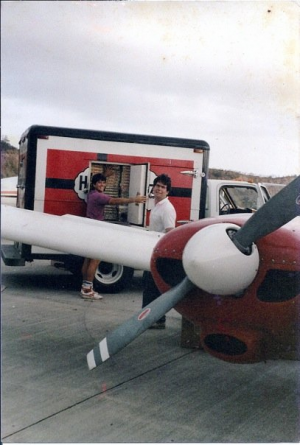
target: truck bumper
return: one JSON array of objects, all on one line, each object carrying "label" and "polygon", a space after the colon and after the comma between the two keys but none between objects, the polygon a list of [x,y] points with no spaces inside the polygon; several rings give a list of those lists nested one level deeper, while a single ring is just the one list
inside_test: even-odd
[{"label": "truck bumper", "polygon": [[10,266],[25,266],[25,259],[21,257],[20,253],[17,248],[13,245],[9,245],[3,244],[5,245],[1,245],[1,255],[5,265]]}]

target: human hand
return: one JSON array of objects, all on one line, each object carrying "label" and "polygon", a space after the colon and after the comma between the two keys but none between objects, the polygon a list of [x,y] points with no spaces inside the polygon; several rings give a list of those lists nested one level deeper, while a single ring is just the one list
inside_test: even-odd
[{"label": "human hand", "polygon": [[141,204],[146,202],[147,201],[147,197],[139,194],[137,194],[137,196],[135,198],[135,203],[137,204]]}]

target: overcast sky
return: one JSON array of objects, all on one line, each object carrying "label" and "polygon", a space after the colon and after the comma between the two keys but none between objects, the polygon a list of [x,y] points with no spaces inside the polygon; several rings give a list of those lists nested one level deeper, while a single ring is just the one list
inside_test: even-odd
[{"label": "overcast sky", "polygon": [[207,140],[210,145],[210,167],[235,170],[247,173],[281,176],[300,173],[299,116],[299,31],[300,3],[296,1],[181,1],[133,1],[129,2],[61,1],[2,1],[1,36],[2,58],[2,138],[5,134],[15,146],[24,130],[31,125],[36,124]]}]

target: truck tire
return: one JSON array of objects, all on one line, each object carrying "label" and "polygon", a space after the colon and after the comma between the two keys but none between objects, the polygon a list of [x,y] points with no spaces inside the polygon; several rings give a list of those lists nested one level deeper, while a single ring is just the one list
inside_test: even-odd
[{"label": "truck tire", "polygon": [[99,292],[112,293],[116,293],[124,289],[125,287],[129,287],[131,283],[133,277],[134,269],[120,265],[110,263],[101,261],[96,272],[94,282],[94,288]]}]

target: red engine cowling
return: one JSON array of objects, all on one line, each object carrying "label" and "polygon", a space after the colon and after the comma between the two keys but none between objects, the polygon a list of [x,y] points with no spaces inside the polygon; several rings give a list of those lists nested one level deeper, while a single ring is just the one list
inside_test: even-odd
[{"label": "red engine cowling", "polygon": [[[203,348],[211,354],[223,360],[240,363],[247,363],[276,358],[299,359],[298,346],[299,330],[300,276],[300,235],[299,218],[295,218],[293,221],[258,241],[257,245],[260,259],[259,270],[254,280],[247,289],[237,295],[225,296],[209,294],[198,288],[188,294],[175,308],[182,316],[200,328],[201,343]],[[182,263],[182,255],[186,244],[194,234],[208,225],[225,222],[230,222],[242,226],[247,217],[233,216],[210,219],[206,219],[184,225],[168,233],[160,240],[155,249],[151,261],[151,270],[157,285],[163,293],[180,282],[186,276]],[[236,271],[232,270],[232,276]]]}]

